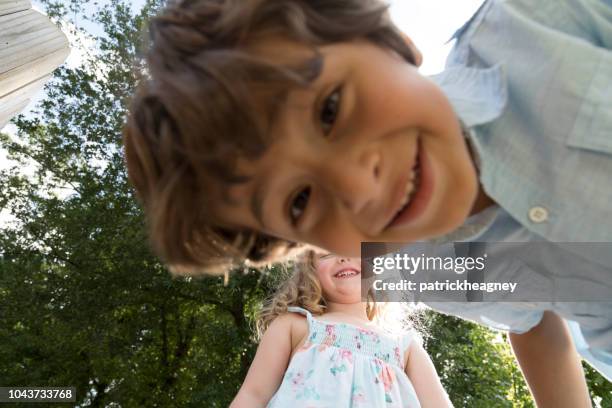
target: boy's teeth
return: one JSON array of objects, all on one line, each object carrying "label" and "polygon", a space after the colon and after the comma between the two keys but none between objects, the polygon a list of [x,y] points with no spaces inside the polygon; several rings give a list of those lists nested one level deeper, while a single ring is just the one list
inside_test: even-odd
[{"label": "boy's teeth", "polygon": [[412,171],[411,175],[411,179],[407,182],[406,189],[406,194],[403,199],[401,203],[402,210],[407,204],[409,204],[418,189],[420,182],[420,168],[417,166],[415,170]]}]

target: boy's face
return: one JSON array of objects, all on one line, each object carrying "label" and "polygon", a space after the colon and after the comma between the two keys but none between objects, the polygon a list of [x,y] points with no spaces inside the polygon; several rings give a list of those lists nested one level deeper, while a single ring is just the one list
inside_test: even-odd
[{"label": "boy's face", "polygon": [[[309,89],[293,89],[273,121],[271,129],[272,144],[263,157],[255,161],[239,163],[239,168],[252,178],[247,183],[229,186],[227,193],[237,204],[220,204],[213,209],[225,226],[252,229],[297,242],[306,242],[339,254],[359,257],[361,241],[411,242],[444,234],[458,227],[470,213],[478,190],[476,173],[457,119],[447,99],[435,84],[419,74],[416,67],[406,62],[393,52],[366,41],[357,41],[319,47],[324,60],[322,72]],[[280,41],[266,43],[260,52],[284,62],[292,58],[307,58],[312,56],[307,48]]]}]

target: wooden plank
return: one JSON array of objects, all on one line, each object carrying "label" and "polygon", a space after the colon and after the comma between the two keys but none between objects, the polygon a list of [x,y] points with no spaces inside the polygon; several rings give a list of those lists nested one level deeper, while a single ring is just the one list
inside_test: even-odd
[{"label": "wooden plank", "polygon": [[8,107],[4,110],[0,110],[0,131],[6,126],[12,117],[18,114],[29,104],[29,100],[27,100],[19,103],[19,104]]},{"label": "wooden plank", "polygon": [[31,9],[27,10],[19,11],[9,15],[0,16],[0,38],[1,38],[12,33],[16,33],[23,32],[30,29],[31,22],[39,20],[42,18],[46,20],[45,16]]},{"label": "wooden plank", "polygon": [[0,98],[0,111],[7,110],[9,106],[13,106],[18,104],[22,101],[29,100],[33,98],[42,88],[47,81],[51,78],[51,74],[48,74],[31,82],[16,90]]},{"label": "wooden plank", "polygon": [[4,75],[0,75],[0,97],[8,94],[14,90],[19,88],[53,71],[58,66],[64,62],[68,54],[65,50],[61,49],[48,54],[37,60],[26,63],[17,68],[12,70]]},{"label": "wooden plank", "polygon": [[65,43],[65,48],[68,49],[68,42],[65,36],[58,27],[53,24],[43,15],[33,10],[27,10],[27,11],[16,13],[12,15],[0,17],[0,74],[18,66],[23,61],[27,62],[44,56],[46,50],[54,51],[62,46],[57,46],[57,42]]},{"label": "wooden plank", "polygon": [[[24,38],[24,41],[10,46],[5,49],[0,49],[0,76],[4,73],[18,67],[23,64],[43,57],[47,54],[51,53],[63,48],[68,50],[63,37],[54,32],[47,32],[33,38]],[[23,37],[27,37],[25,34]]]},{"label": "wooden plank", "polygon": [[19,113],[40,90],[56,68],[64,62],[70,52],[69,43],[64,33],[44,15],[32,9],[29,0],[0,0],[0,129],[16,114]]},{"label": "wooden plank", "polygon": [[31,9],[7,16],[0,17],[0,98],[48,74],[64,62],[70,51],[67,38],[47,17]]},{"label": "wooden plank", "polygon": [[9,14],[14,13],[20,11],[27,10],[32,8],[30,0],[0,0],[0,16]]}]

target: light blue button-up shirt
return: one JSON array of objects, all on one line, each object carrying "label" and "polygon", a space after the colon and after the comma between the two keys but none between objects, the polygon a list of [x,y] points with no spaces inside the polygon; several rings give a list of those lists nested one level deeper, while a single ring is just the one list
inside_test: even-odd
[{"label": "light blue button-up shirt", "polygon": [[[455,35],[456,43],[447,61],[447,70],[431,78],[438,83],[447,95],[458,115],[470,129],[470,138],[479,162],[480,180],[484,189],[499,205],[472,219],[463,229],[448,237],[452,240],[516,241],[589,242],[612,242],[612,2],[608,0],[541,0],[537,2],[522,0],[488,0],[479,10]],[[431,304],[437,309],[507,330],[523,332],[538,324],[544,310],[553,310],[575,323],[570,326],[579,352],[608,378],[612,380],[612,303],[463,303]],[[612,255],[602,254],[601,265],[612,265]],[[568,265],[555,265],[552,259],[551,270],[563,270]],[[579,267],[574,278],[580,278]]]},{"label": "light blue button-up shirt", "polygon": [[[612,2],[600,0],[541,0],[537,2],[522,0],[495,0],[486,2],[471,20],[455,34],[456,43],[447,61],[447,71],[434,78],[441,84],[460,117],[473,131],[472,142],[480,157],[480,175],[482,184],[487,193],[525,227],[551,241],[560,242],[589,241],[612,242]],[[546,209],[545,221],[529,217],[535,207]]]}]

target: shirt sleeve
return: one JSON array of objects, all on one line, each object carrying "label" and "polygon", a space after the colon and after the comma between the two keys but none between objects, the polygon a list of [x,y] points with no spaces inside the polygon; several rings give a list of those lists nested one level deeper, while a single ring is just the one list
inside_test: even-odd
[{"label": "shirt sleeve", "polygon": [[427,302],[427,305],[440,312],[453,315],[470,321],[488,326],[489,328],[511,332],[520,334],[528,331],[537,325],[541,321],[544,311],[550,308],[547,304],[541,303],[509,302]]},{"label": "shirt sleeve", "polygon": [[520,334],[527,332],[539,324],[543,316],[544,310],[520,310],[512,307],[494,306],[488,315],[482,315],[480,320],[484,323],[493,328],[510,331],[510,332]]}]

